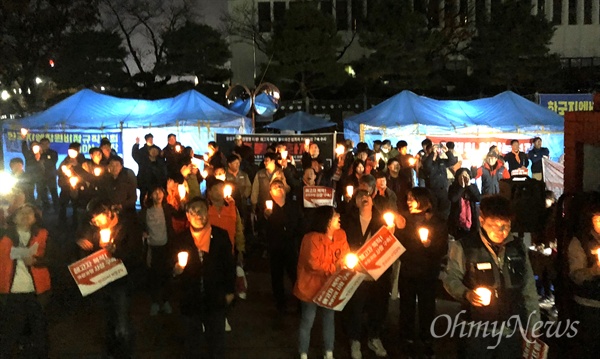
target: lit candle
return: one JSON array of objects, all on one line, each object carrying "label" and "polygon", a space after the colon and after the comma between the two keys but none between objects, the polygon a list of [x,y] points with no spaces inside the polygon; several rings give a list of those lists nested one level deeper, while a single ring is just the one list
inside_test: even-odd
[{"label": "lit candle", "polygon": [[386,212],[383,216],[384,219],[388,227],[394,226],[395,224],[395,217],[394,213],[390,212]]},{"label": "lit candle", "polygon": [[376,156],[375,156],[377,164],[379,162],[381,158],[381,154],[380,153],[376,153]]},{"label": "lit candle", "polygon": [[181,152],[181,146],[180,145],[176,145],[175,147],[175,151],[177,152]]},{"label": "lit candle", "polygon": [[28,130],[25,128],[21,128],[21,130],[20,131],[22,136],[26,136],[28,134]]},{"label": "lit candle", "polygon": [[78,177],[74,176],[69,178],[69,181],[72,187],[75,188],[77,185],[78,181]]},{"label": "lit candle", "polygon": [[71,177],[72,176],[72,172],[66,165],[62,165],[61,167],[61,171],[68,177]]},{"label": "lit candle", "polygon": [[207,153],[206,152],[203,156],[204,161],[208,161],[209,157]]},{"label": "lit candle", "polygon": [[266,209],[271,210],[273,209],[273,201],[271,200],[266,200],[265,205],[266,205]]},{"label": "lit candle", "polygon": [[232,186],[228,184],[226,185],[225,185],[223,189],[224,197],[227,198],[231,197],[232,193]]},{"label": "lit candle", "polygon": [[345,257],[345,263],[346,267],[350,269],[354,269],[358,263],[358,258],[356,254],[352,253],[348,253]]},{"label": "lit candle", "polygon": [[187,193],[187,192],[186,188],[184,184],[179,184],[178,187],[178,191],[180,199],[184,199]]},{"label": "lit candle", "polygon": [[351,198],[353,195],[353,191],[354,189],[352,185],[350,185],[346,187],[346,193],[348,198]]},{"label": "lit candle", "polygon": [[305,139],[305,144],[307,147],[310,143],[310,139],[306,138],[308,139]]},{"label": "lit candle", "polygon": [[177,256],[178,258],[178,264],[180,267],[184,267],[187,265],[189,253],[187,252],[179,252]]},{"label": "lit candle", "polygon": [[40,146],[38,145],[34,145],[32,148],[32,150],[34,154],[38,154],[40,151]]},{"label": "lit candle", "polygon": [[100,231],[100,243],[103,245],[105,245],[109,243],[111,238],[111,230],[109,229],[103,229],[101,230]]},{"label": "lit candle", "polygon": [[421,241],[424,242],[425,242],[428,240],[429,230],[426,228],[419,228],[418,231],[419,236]]},{"label": "lit candle", "polygon": [[201,174],[203,178],[207,178],[208,176],[208,171],[204,170],[201,172]]},{"label": "lit candle", "polygon": [[102,172],[102,169],[99,167],[95,167],[93,171],[95,176],[100,176]]},{"label": "lit candle", "polygon": [[408,161],[410,166],[414,166],[416,162],[416,159],[414,157],[410,157]]},{"label": "lit candle", "polygon": [[281,154],[282,160],[287,160],[288,155],[288,151],[281,151]]},{"label": "lit candle", "polygon": [[74,149],[68,149],[68,157],[73,159],[77,157],[78,153],[78,151]]},{"label": "lit candle", "polygon": [[491,292],[488,288],[483,287],[479,287],[475,289],[475,293],[481,298],[481,301],[483,306],[487,306],[490,304],[491,300],[492,293]]},{"label": "lit candle", "polygon": [[345,151],[345,149],[343,145],[342,144],[338,144],[335,151],[338,156],[342,155]]}]

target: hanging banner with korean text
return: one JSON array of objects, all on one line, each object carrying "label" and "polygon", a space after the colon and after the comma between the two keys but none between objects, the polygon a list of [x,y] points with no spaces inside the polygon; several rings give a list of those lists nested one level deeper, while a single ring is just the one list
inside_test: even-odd
[{"label": "hanging banner with korean text", "polygon": [[[50,148],[58,152],[59,154],[66,155],[70,143],[77,142],[81,144],[81,153],[87,154],[92,147],[99,147],[101,139],[105,137],[109,139],[111,143],[111,147],[118,153],[123,153],[121,132],[105,132],[97,131],[93,132],[53,131],[46,131],[30,130],[27,135],[26,139],[28,143],[35,141],[39,142],[43,138],[47,138],[50,142]],[[4,133],[7,152],[21,153],[21,144],[22,140],[20,130],[5,130]]]},{"label": "hanging banner with korean text", "polygon": [[593,111],[593,94],[589,93],[583,93],[581,94],[539,94],[539,104],[544,107],[547,108],[563,117],[565,112]]}]

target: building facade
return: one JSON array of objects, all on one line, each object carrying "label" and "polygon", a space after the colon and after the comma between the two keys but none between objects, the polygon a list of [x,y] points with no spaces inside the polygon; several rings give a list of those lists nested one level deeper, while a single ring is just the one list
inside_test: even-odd
[{"label": "building facade", "polygon": [[[521,0],[531,2],[532,14],[543,14],[557,27],[550,46],[551,51],[560,56],[564,67],[585,67],[600,66],[600,0]],[[493,16],[495,8],[504,0],[413,0],[413,10],[425,13],[431,25],[438,27],[447,26],[448,19],[468,25],[476,24],[478,18],[485,16]],[[340,34],[347,43],[352,39],[353,33],[361,24],[361,20],[368,16],[370,6],[375,0],[314,0],[320,10],[332,16],[335,20]],[[251,86],[261,78],[260,65],[269,59],[250,42],[235,38],[230,38],[232,54],[231,67],[233,74],[232,82]],[[292,0],[228,0],[228,10],[231,15],[240,6],[251,4],[255,11],[254,18],[262,36],[268,36],[276,22],[283,18],[285,11],[294,7],[300,1]],[[369,54],[359,46],[358,41],[354,39],[341,61],[349,62]]]}]

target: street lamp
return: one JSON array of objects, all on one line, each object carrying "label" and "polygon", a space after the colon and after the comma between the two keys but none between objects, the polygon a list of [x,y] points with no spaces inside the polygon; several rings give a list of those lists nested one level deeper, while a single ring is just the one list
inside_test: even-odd
[{"label": "street lamp", "polygon": [[255,128],[255,114],[266,117],[271,116],[276,112],[279,106],[280,92],[276,86],[270,83],[266,82],[256,87],[254,91],[249,90],[246,86],[239,84],[230,87],[226,93],[226,97],[229,108],[235,112],[244,115],[251,111],[251,115],[253,124],[253,128]]}]

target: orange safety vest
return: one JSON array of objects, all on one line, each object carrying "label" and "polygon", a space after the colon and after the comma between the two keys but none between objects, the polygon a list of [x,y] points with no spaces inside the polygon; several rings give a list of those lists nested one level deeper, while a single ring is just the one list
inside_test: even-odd
[{"label": "orange safety vest", "polygon": [[[0,240],[0,294],[9,294],[13,283],[17,261],[10,259],[10,252],[14,245],[13,239],[6,234]],[[50,273],[46,267],[40,267],[30,266],[29,271],[33,279],[36,294],[41,294],[51,289]],[[42,257],[45,255],[46,243],[48,236],[48,231],[45,229],[39,229],[37,233],[33,233],[28,245],[29,248],[38,242],[38,248],[35,256]]]},{"label": "orange safety vest", "polygon": [[235,204],[230,204],[222,207],[220,213],[215,205],[210,205],[208,211],[208,217],[210,225],[213,226],[219,227],[227,231],[230,240],[232,245],[232,249],[236,248],[235,247],[235,240],[237,216],[237,212]]}]

